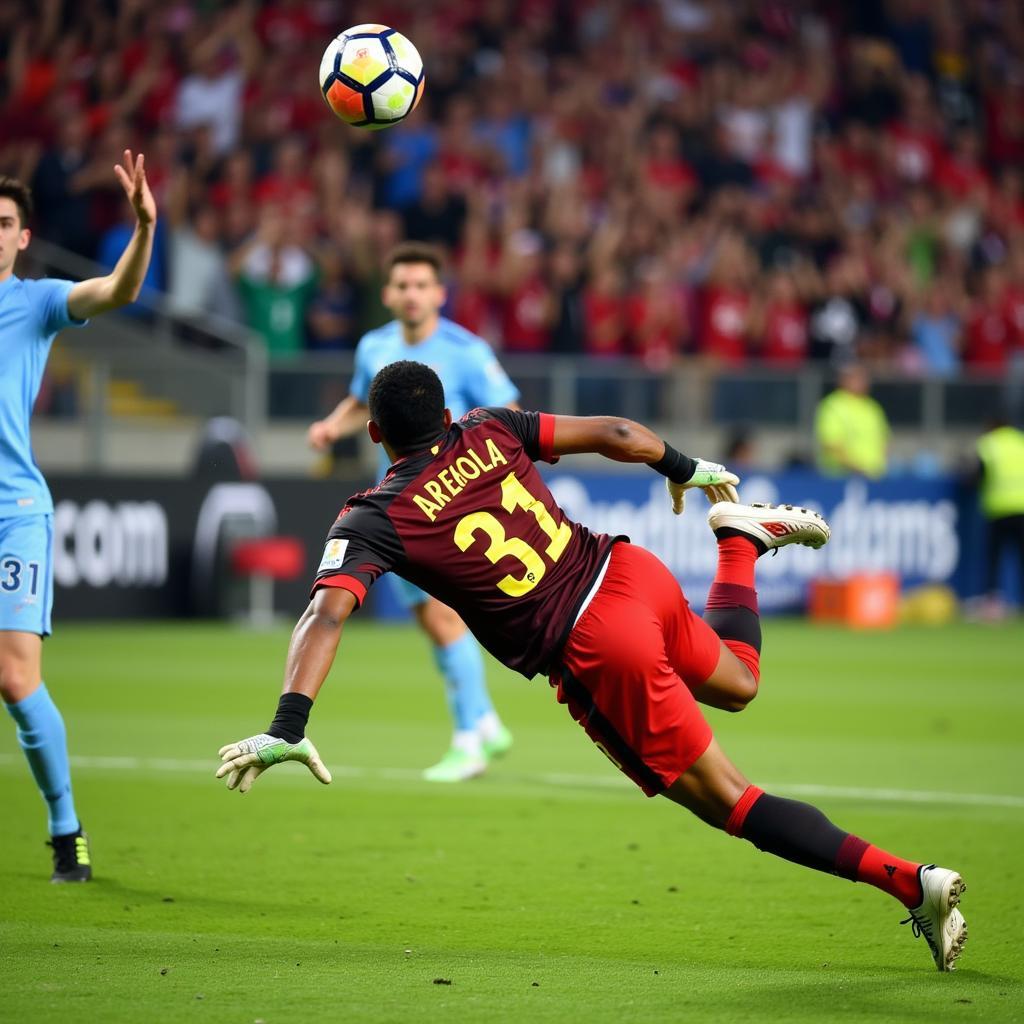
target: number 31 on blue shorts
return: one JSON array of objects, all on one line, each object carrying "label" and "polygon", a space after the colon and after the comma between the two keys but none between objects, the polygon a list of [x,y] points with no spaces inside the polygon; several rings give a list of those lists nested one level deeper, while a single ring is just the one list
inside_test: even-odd
[{"label": "number 31 on blue shorts", "polygon": [[51,616],[53,595],[52,574],[52,542],[53,524],[51,515],[28,515],[0,519],[0,630],[26,632],[45,636],[51,632]]}]

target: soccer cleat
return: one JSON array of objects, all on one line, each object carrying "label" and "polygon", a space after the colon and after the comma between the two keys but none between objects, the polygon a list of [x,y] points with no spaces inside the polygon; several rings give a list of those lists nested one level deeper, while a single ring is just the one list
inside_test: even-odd
[{"label": "soccer cleat", "polygon": [[830,527],[821,515],[808,509],[790,505],[756,504],[745,505],[733,502],[717,502],[708,511],[708,522],[717,538],[742,535],[753,540],[761,553],[795,543],[814,548],[821,548],[830,538]]},{"label": "soccer cleat", "polygon": [[90,881],[92,875],[90,854],[87,835],[80,828],[76,833],[53,837],[46,843],[52,848],[53,854],[54,869],[51,879],[51,883],[80,882]]},{"label": "soccer cleat", "polygon": [[937,969],[941,972],[952,971],[967,939],[967,925],[958,907],[961,897],[966,887],[959,873],[932,865],[921,865],[917,871],[922,890],[922,901],[919,906],[909,910],[910,916],[901,923],[911,923],[914,936],[924,936],[932,953]]},{"label": "soccer cleat", "polygon": [[487,766],[487,758],[481,754],[471,753],[454,746],[449,749],[438,763],[424,770],[422,776],[424,780],[432,782],[453,783],[469,780],[483,774]]},{"label": "soccer cleat", "polygon": [[481,746],[486,759],[495,759],[503,757],[511,749],[513,742],[513,737],[511,733],[503,724],[499,724],[496,730],[490,735],[486,737],[481,736]]}]

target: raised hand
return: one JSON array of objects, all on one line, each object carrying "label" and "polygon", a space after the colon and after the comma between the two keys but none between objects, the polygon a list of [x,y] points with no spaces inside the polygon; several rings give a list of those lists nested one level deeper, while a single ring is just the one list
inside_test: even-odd
[{"label": "raised hand", "polygon": [[124,151],[123,164],[115,165],[114,170],[122,186],[140,224],[151,225],[156,221],[157,213],[155,201],[147,183],[144,166],[144,154],[140,153],[135,159],[130,149]]}]

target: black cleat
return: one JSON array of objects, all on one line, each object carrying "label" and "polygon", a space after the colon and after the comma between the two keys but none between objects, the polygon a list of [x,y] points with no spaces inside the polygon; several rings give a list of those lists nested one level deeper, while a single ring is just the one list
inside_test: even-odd
[{"label": "black cleat", "polygon": [[80,828],[76,833],[52,837],[47,843],[53,850],[54,869],[51,879],[51,883],[80,882],[90,881],[92,874],[88,838]]}]

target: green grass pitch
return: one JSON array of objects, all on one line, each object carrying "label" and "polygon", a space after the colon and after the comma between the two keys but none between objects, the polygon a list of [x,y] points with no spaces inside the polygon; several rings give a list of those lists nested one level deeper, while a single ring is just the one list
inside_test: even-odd
[{"label": "green grass pitch", "polygon": [[492,692],[517,739],[513,752],[483,779],[453,788],[427,785],[416,774],[443,751],[448,729],[439,681],[423,643],[410,629],[352,623],[308,730],[336,777],[324,788],[297,765],[275,768],[244,798],[213,779],[219,745],[265,728],[275,705],[288,630],[259,634],[216,625],[62,626],[46,648],[47,680],[69,723],[78,806],[92,838],[96,880],[88,886],[50,886],[42,807],[10,728],[0,728],[0,776],[4,838],[0,850],[0,1019],[23,1022],[202,1022],[240,1024],[310,1021],[1024,1021],[1024,626],[959,626],[866,634],[768,620],[761,695],[742,716],[708,712],[720,741],[749,777],[780,794],[811,798],[840,825],[898,853],[957,867],[965,876],[970,941],[957,973],[939,976],[924,945],[898,924],[902,908],[876,891],[781,862],[706,827],[666,801],[643,799],[592,747],[540,679],[531,683],[491,665]]}]

